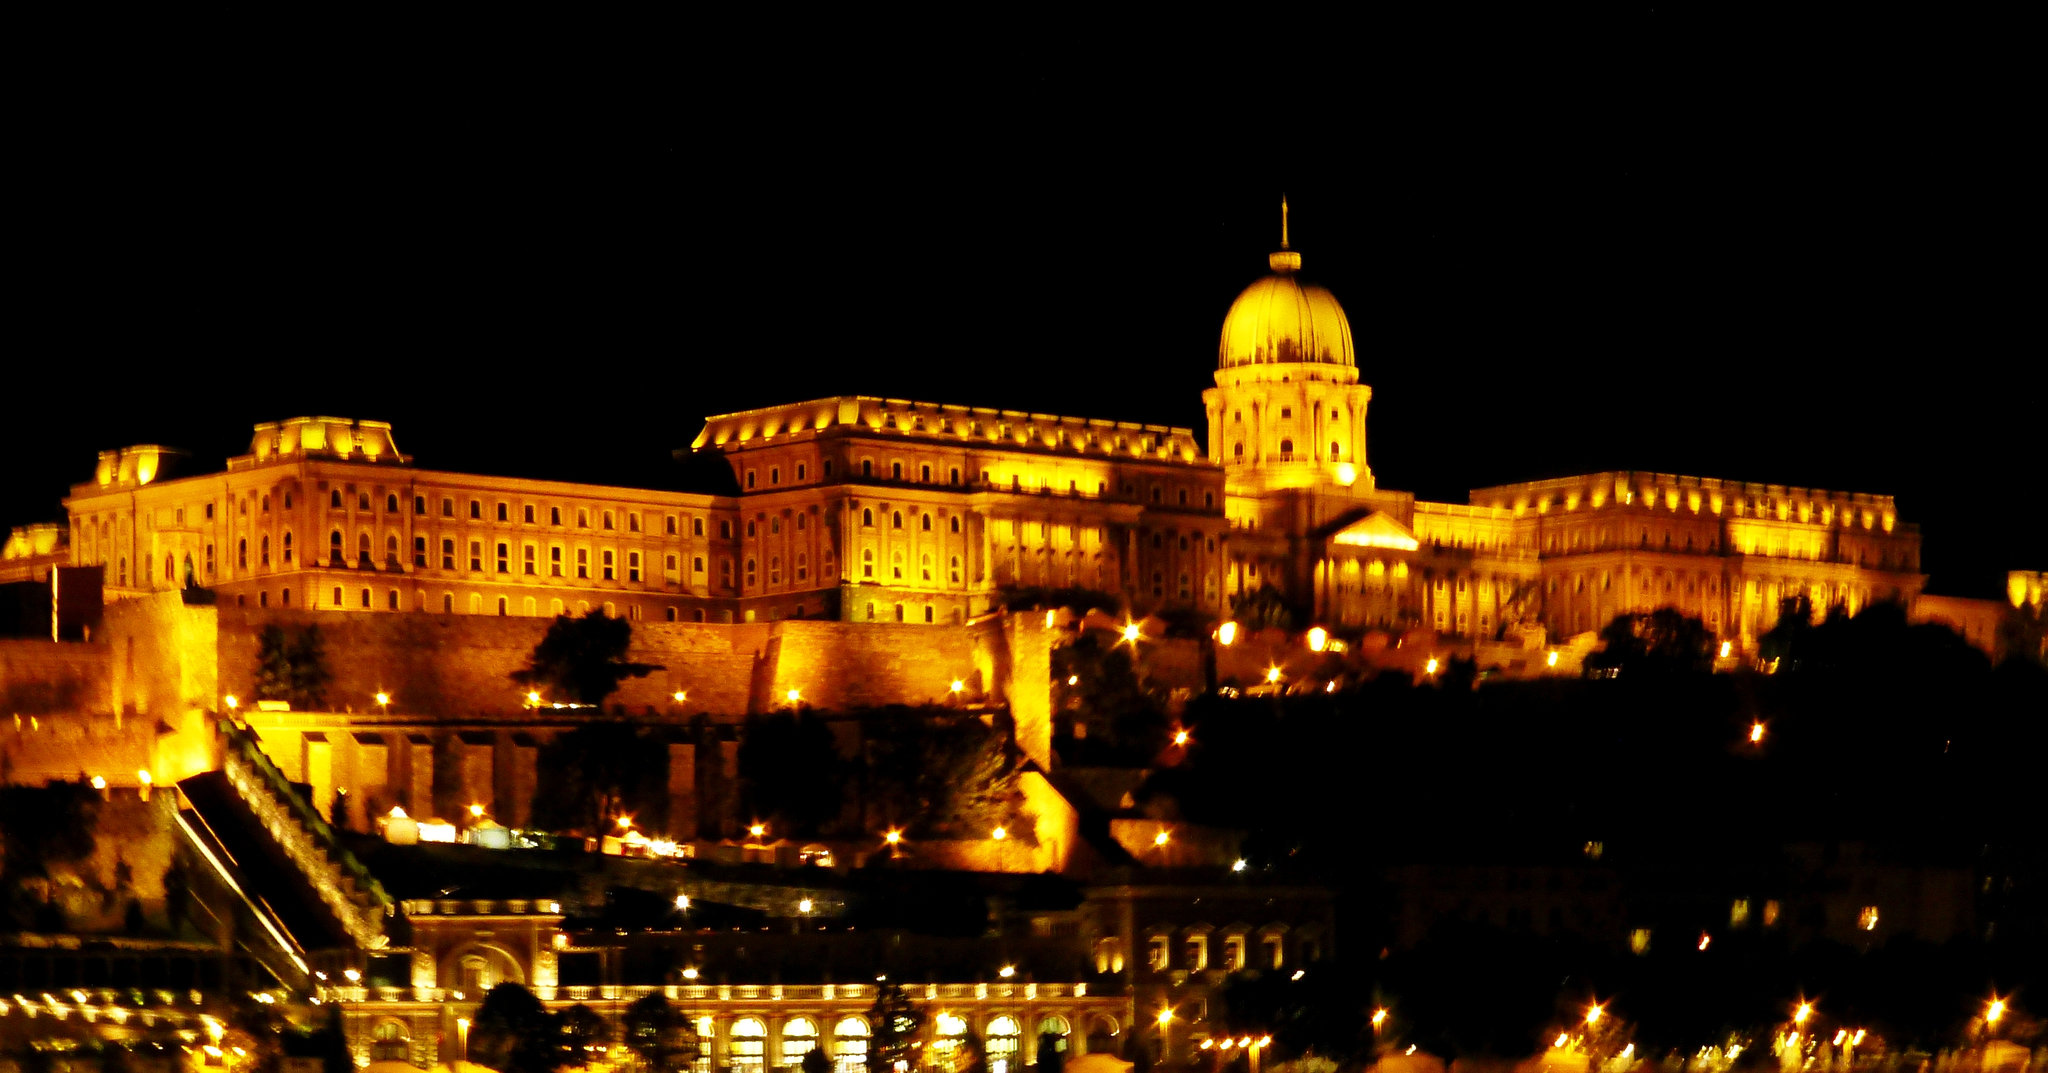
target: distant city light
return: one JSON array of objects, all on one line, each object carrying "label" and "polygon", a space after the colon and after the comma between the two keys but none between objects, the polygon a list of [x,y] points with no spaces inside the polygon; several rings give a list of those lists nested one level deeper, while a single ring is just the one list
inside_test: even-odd
[{"label": "distant city light", "polygon": [[1388,1015],[1388,1010],[1384,1008],[1377,1008],[1370,1019],[1375,1029],[1378,1029],[1382,1027]]},{"label": "distant city light", "polygon": [[1322,627],[1318,626],[1310,629],[1307,635],[1307,645],[1312,651],[1322,652],[1328,647],[1329,633]]},{"label": "distant city light", "polygon": [[1233,863],[1231,867],[1232,872],[1241,873],[1247,870],[1248,866],[1248,861],[1244,858],[1238,858]]},{"label": "distant city light", "polygon": [[694,967],[686,967],[682,972],[682,976],[687,980],[696,980],[699,976],[699,971]]},{"label": "distant city light", "polygon": [[1987,1007],[1986,1018],[1987,1024],[1995,1024],[2005,1016],[2008,1004],[2002,999],[1994,998]]},{"label": "distant city light", "polygon": [[1430,675],[1437,673],[1439,666],[1439,659],[1432,657],[1427,660],[1425,667],[1425,672]]},{"label": "distant city light", "polygon": [[749,826],[748,831],[750,836],[757,839],[763,837],[766,831],[766,824],[758,823],[754,823]]},{"label": "distant city light", "polygon": [[1220,645],[1227,647],[1233,644],[1237,636],[1238,626],[1234,621],[1226,621],[1219,626],[1217,632],[1217,640]]},{"label": "distant city light", "polygon": [[388,707],[391,702],[391,696],[388,692],[379,691],[374,696],[375,702],[380,706]]},{"label": "distant city light", "polygon": [[622,829],[633,827],[633,818],[629,815],[622,815],[617,818],[616,823],[618,827]]},{"label": "distant city light", "polygon": [[97,790],[104,790],[107,786],[107,780],[102,776],[92,776],[91,781],[92,787]]},{"label": "distant city light", "polygon": [[885,843],[892,845],[899,844],[902,838],[902,830],[893,828],[886,831],[883,837]]},{"label": "distant city light", "polygon": [[1711,942],[1711,934],[1702,932],[1697,945],[1697,950],[1702,951],[1707,950]]},{"label": "distant city light", "polygon": [[1797,1007],[1793,1016],[1793,1021],[1795,1025],[1803,1026],[1810,1017],[1813,1011],[1813,1007],[1810,1003],[1802,1001]]},{"label": "distant city light", "polygon": [[1142,638],[1142,630],[1136,622],[1129,622],[1122,628],[1122,640],[1134,643]]},{"label": "distant city light", "polygon": [[801,699],[801,690],[796,688],[791,688],[786,693],[786,700],[792,705],[800,703]]},{"label": "distant city light", "polygon": [[672,698],[676,703],[681,703],[687,701],[687,691],[679,690],[672,694]]},{"label": "distant city light", "polygon": [[1070,675],[1066,684],[1071,687],[1078,685],[1079,681],[1078,675]]},{"label": "distant city light", "polygon": [[1555,668],[1559,660],[1559,654],[1554,650],[1548,653],[1546,659],[1547,666]]},{"label": "distant city light", "polygon": [[1170,833],[1164,829],[1155,834],[1153,842],[1155,846],[1166,846],[1170,841]]},{"label": "distant city light", "polygon": [[224,697],[224,704],[231,710],[238,708],[239,704],[239,700],[237,696],[233,694],[229,694]]},{"label": "distant city light", "polygon": [[678,894],[675,899],[675,909],[682,911],[687,911],[691,906],[691,900],[687,894]]},{"label": "distant city light", "polygon": [[1729,658],[1732,653],[1732,642],[1724,641],[1719,648],[1719,654],[1720,658]]},{"label": "distant city light", "polygon": [[1173,744],[1177,746],[1185,746],[1189,740],[1189,732],[1183,728],[1175,731],[1173,738]]},{"label": "distant city light", "polygon": [[472,803],[469,807],[469,811],[472,817],[480,818],[484,816],[485,812],[485,807],[480,803]]},{"label": "distant city light", "polygon": [[963,692],[965,687],[964,680],[956,678],[952,680],[949,686],[949,691],[954,694],[959,694]]},{"label": "distant city light", "polygon": [[1173,1020],[1174,1015],[1171,1007],[1161,1008],[1155,1021],[1163,1028]]},{"label": "distant city light", "polygon": [[999,976],[1006,979],[1014,976],[1016,972],[1016,966],[1006,964],[999,969]]},{"label": "distant city light", "polygon": [[1008,834],[1006,827],[1000,826],[996,826],[990,834],[994,840],[1001,841],[1007,838]]},{"label": "distant city light", "polygon": [[526,695],[526,699],[529,705],[537,706],[542,703],[542,695],[537,691],[529,691]]},{"label": "distant city light", "polygon": [[1603,1007],[1597,1003],[1590,1006],[1587,1011],[1585,1019],[1589,1026],[1597,1024],[1604,1012]]},{"label": "distant city light", "polygon": [[1760,743],[1763,739],[1765,730],[1764,725],[1760,722],[1754,722],[1750,731],[1749,738],[1750,742],[1755,743]]},{"label": "distant city light", "polygon": [[800,913],[807,914],[813,911],[814,903],[812,899],[808,898],[802,898],[798,903],[798,909]]},{"label": "distant city light", "polygon": [[1267,683],[1280,683],[1282,675],[1280,669],[1277,665],[1269,668],[1266,677]]}]

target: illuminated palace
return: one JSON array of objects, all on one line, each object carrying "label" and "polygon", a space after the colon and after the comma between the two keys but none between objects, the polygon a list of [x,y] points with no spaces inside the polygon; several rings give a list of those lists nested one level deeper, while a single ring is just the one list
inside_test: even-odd
[{"label": "illuminated palace", "polygon": [[1140,612],[1176,606],[1222,616],[1239,595],[1269,587],[1300,613],[1335,627],[1414,626],[1474,637],[1539,623],[1555,636],[1594,630],[1615,614],[1675,605],[1741,643],[1772,624],[1781,598],[1805,593],[1820,607],[1918,595],[1919,531],[1899,520],[1891,497],[1638,472],[1609,472],[1474,490],[1467,504],[1432,503],[1377,486],[1364,449],[1370,387],[1362,382],[1347,317],[1330,292],[1299,282],[1300,257],[1282,246],[1267,275],[1242,292],[1224,320],[1214,387],[1206,390],[1207,452],[1189,429],[866,397],[831,398],[711,417],[692,447],[725,455],[738,490],[707,494],[470,475],[415,467],[383,423],[311,416],[257,426],[249,452],[211,475],[167,476],[175,452],[149,445],[108,452],[69,499],[71,560],[104,567],[109,598],[202,584],[238,606],[532,616],[599,609],[638,620],[741,622],[794,618],[956,624],[987,611],[1008,586],[1082,587],[1115,593]]}]

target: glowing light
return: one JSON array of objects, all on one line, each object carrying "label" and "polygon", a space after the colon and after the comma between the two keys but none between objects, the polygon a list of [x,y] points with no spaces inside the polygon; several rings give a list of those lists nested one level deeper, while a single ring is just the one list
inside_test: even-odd
[{"label": "glowing light", "polygon": [[1225,1038],[1220,1045],[1221,1049],[1227,1050],[1232,1048],[1236,1045],[1236,1041],[1233,1039]]},{"label": "glowing light", "polygon": [[1233,863],[1231,867],[1232,872],[1237,873],[1241,873],[1247,870],[1248,866],[1248,861],[1244,858],[1238,858]]},{"label": "glowing light", "polygon": [[231,710],[235,709],[239,707],[239,698],[233,694],[229,694],[224,697],[224,704]]},{"label": "glowing light", "polygon": [[1079,682],[1078,675],[1070,675],[1066,684],[1070,687],[1077,686]]},{"label": "glowing light", "polygon": [[1795,1025],[1803,1026],[1813,1013],[1812,1004],[1802,1001],[1797,1007],[1793,1015],[1793,1021]]},{"label": "glowing light", "polygon": [[107,785],[106,779],[101,776],[93,776],[91,780],[92,787],[97,790],[104,790]]},{"label": "glowing light", "polygon": [[1157,1022],[1162,1028],[1166,1026],[1173,1020],[1174,1016],[1171,1007],[1165,1007],[1160,1010],[1156,1018]]},{"label": "glowing light", "polygon": [[679,690],[672,694],[672,699],[677,703],[684,703],[687,699],[687,691]]},{"label": "glowing light", "polygon": [[1371,1018],[1371,1022],[1376,1029],[1380,1028],[1384,1023],[1388,1015],[1388,1010],[1384,1008],[1377,1008]]},{"label": "glowing light", "polygon": [[1995,998],[1988,1005],[1986,1015],[1987,1024],[1996,1024],[2005,1014],[2007,1007],[2006,1000]]},{"label": "glowing light", "polygon": [[1170,833],[1164,829],[1155,834],[1153,841],[1153,845],[1163,847],[1170,842]]},{"label": "glowing light", "polygon": [[807,914],[813,911],[814,903],[812,899],[808,898],[802,898],[798,903],[798,909],[800,913]]},{"label": "glowing light", "polygon": [[1425,667],[1426,674],[1433,675],[1439,670],[1439,659],[1432,657],[1427,660]]},{"label": "glowing light", "polygon": [[387,692],[379,691],[374,696],[375,702],[380,706],[388,707],[391,702],[391,696]]},{"label": "glowing light", "polygon": [[1603,1015],[1604,1011],[1602,1006],[1596,1003],[1589,1007],[1585,1016],[1586,1024],[1590,1026],[1595,1025]]},{"label": "glowing light", "polygon": [[963,692],[965,687],[964,679],[953,679],[948,687],[950,692],[957,695]]},{"label": "glowing light", "polygon": [[678,894],[675,899],[675,908],[680,911],[687,911],[691,906],[691,900],[687,894]]},{"label": "glowing light", "polygon": [[1305,970],[1297,969],[1290,978],[1290,980],[1299,982],[1305,975]]},{"label": "glowing light", "polygon": [[344,971],[344,978],[352,984],[359,983],[361,979],[361,973],[357,970],[351,968]]},{"label": "glowing light", "polygon": [[1307,636],[1307,645],[1312,651],[1323,652],[1328,647],[1329,633],[1323,628],[1319,626],[1309,629]]},{"label": "glowing light", "polygon": [[1001,841],[1007,838],[1008,834],[1006,827],[1000,826],[996,826],[991,833],[991,836],[994,840]]},{"label": "glowing light", "polygon": [[1341,462],[1335,468],[1335,477],[1338,483],[1348,486],[1356,482],[1357,476],[1357,469],[1351,462]]},{"label": "glowing light", "polygon": [[1719,648],[1719,654],[1720,658],[1729,658],[1732,653],[1732,642],[1724,641]]},{"label": "glowing light", "polygon": [[1853,1046],[1860,1046],[1866,1035],[1866,1029],[1859,1028],[1849,1043]]},{"label": "glowing light", "polygon": [[542,703],[542,695],[537,691],[529,691],[526,695],[526,700],[529,705],[538,706]]},{"label": "glowing light", "polygon": [[1280,682],[1282,675],[1279,667],[1275,666],[1269,668],[1266,674],[1266,682],[1276,684]]},{"label": "glowing light", "polygon": [[902,838],[902,830],[893,828],[886,831],[883,837],[885,843],[893,846],[899,844]]},{"label": "glowing light", "polygon": [[786,700],[792,705],[800,703],[801,699],[801,689],[793,688],[786,691]]},{"label": "glowing light", "polygon": [[1183,728],[1175,731],[1173,738],[1173,744],[1177,746],[1185,746],[1189,740],[1189,732]]},{"label": "glowing light", "polygon": [[1049,629],[1054,627],[1056,623],[1056,611],[1048,609],[1045,614],[1045,628]]},{"label": "glowing light", "polygon": [[1004,965],[999,970],[998,976],[1006,979],[1014,976],[1017,968],[1013,965]]},{"label": "glowing light", "polygon": [[147,769],[138,769],[137,776],[140,784],[146,787],[152,785],[153,781],[153,777]]},{"label": "glowing light", "polygon": [[633,826],[633,818],[629,815],[622,815],[617,818],[616,823],[619,828],[624,829],[629,828]]},{"label": "glowing light", "polygon": [[1710,934],[1703,932],[1700,937],[1696,948],[1701,951],[1705,951],[1709,946],[1711,942],[1711,938]]},{"label": "glowing light", "polygon": [[483,817],[485,813],[485,807],[480,803],[472,803],[469,807],[469,811],[472,817],[479,818]]},{"label": "glowing light", "polygon": [[1561,1033],[1553,1042],[1553,1048],[1563,1048],[1567,1045],[1569,1036]]},{"label": "glowing light", "polygon": [[1833,1046],[1840,1047],[1844,1041],[1848,1034],[1846,1030],[1838,1030],[1831,1042]]},{"label": "glowing light", "polygon": [[1122,641],[1134,643],[1142,638],[1142,630],[1136,622],[1129,622],[1122,628]]},{"label": "glowing light", "polygon": [[1325,690],[1326,693],[1334,693],[1337,688],[1337,682],[1333,680],[1326,683]]},{"label": "glowing light", "polygon": [[1219,626],[1216,635],[1218,643],[1223,646],[1227,647],[1233,644],[1237,636],[1238,626],[1234,621],[1226,621]]},{"label": "glowing light", "polygon": [[1753,743],[1760,743],[1764,736],[1764,725],[1760,722],[1754,722],[1750,731],[1749,740]]},{"label": "glowing light", "polygon": [[401,806],[394,805],[389,814],[389,818],[394,819],[405,819],[409,817]]},{"label": "glowing light", "polygon": [[766,831],[766,824],[755,823],[750,825],[748,829],[750,837],[758,839],[764,836]]},{"label": "glowing light", "polygon": [[698,978],[699,974],[698,970],[693,967],[688,967],[683,970],[682,974],[685,979],[690,980],[694,980]]},{"label": "glowing light", "polygon": [[1557,666],[1560,654],[1553,650],[1548,653],[1546,659],[1546,665],[1553,668]]}]

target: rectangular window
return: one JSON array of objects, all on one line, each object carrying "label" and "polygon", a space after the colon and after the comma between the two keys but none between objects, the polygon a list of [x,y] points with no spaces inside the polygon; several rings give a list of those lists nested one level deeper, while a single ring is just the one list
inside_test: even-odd
[{"label": "rectangular window", "polygon": [[562,526],[562,516],[560,507],[550,507],[550,524],[554,526]]},{"label": "rectangular window", "polygon": [[577,524],[579,528],[589,529],[590,525],[588,508],[578,508],[577,513]]},{"label": "rectangular window", "polygon": [[502,502],[496,504],[497,521],[502,522],[509,522],[509,504]]},{"label": "rectangular window", "polygon": [[495,550],[496,572],[502,574],[509,573],[509,548],[507,542],[497,542]]},{"label": "rectangular window", "polygon": [[641,530],[641,515],[637,512],[628,512],[626,516],[628,525],[628,531],[632,533],[639,533]]},{"label": "rectangular window", "polygon": [[469,545],[469,569],[474,572],[482,572],[482,545],[480,541],[472,540]]},{"label": "rectangular window", "polygon": [[602,526],[604,530],[611,531],[615,529],[614,520],[614,512],[611,510],[606,510],[602,512]]},{"label": "rectangular window", "polygon": [[665,517],[665,534],[672,537],[678,534],[676,516],[669,515]]},{"label": "rectangular window", "polygon": [[413,511],[415,515],[423,516],[427,514],[426,499],[424,496],[415,496],[413,500]]},{"label": "rectangular window", "polygon": [[610,581],[615,579],[615,552],[611,549],[604,549],[602,555],[602,579]]},{"label": "rectangular window", "polygon": [[1167,936],[1155,935],[1148,939],[1148,968],[1153,972],[1164,972],[1168,970],[1170,958],[1170,941]]},{"label": "rectangular window", "polygon": [[528,504],[523,507],[523,522],[530,525],[535,523],[535,506]]},{"label": "rectangular window", "polygon": [[454,518],[453,501],[451,497],[443,497],[441,501],[441,516]]},{"label": "rectangular window", "polygon": [[629,552],[628,563],[629,574],[628,580],[636,583],[641,581],[641,553],[637,551]]},{"label": "rectangular window", "polygon": [[807,473],[807,466],[803,463],[798,463],[795,468],[795,472],[796,480],[800,482],[806,479]]},{"label": "rectangular window", "polygon": [[481,520],[482,516],[481,509],[481,501],[472,499],[469,504],[469,517],[473,520]]},{"label": "rectangular window", "polygon": [[705,534],[704,523],[704,519],[700,517],[695,517],[691,518],[692,536],[702,538]]},{"label": "rectangular window", "polygon": [[577,548],[576,553],[576,576],[580,579],[589,579],[589,553],[587,548]]},{"label": "rectangular window", "polygon": [[559,578],[563,576],[563,549],[560,545],[550,546],[550,576]]},{"label": "rectangular window", "polygon": [[427,538],[416,536],[413,540],[413,557],[415,566],[421,568],[428,567],[428,557]]},{"label": "rectangular window", "polygon": [[442,544],[442,568],[448,570],[455,570],[455,542],[451,539],[443,539]]},{"label": "rectangular window", "polygon": [[537,548],[531,544],[523,545],[523,575],[528,576],[535,576],[537,572]]}]

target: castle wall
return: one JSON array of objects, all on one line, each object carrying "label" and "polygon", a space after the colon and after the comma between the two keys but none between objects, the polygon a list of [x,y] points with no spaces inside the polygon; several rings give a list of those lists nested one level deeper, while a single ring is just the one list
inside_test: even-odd
[{"label": "castle wall", "polygon": [[54,642],[46,640],[0,639],[0,715],[34,715],[85,710],[105,710],[110,696],[107,681],[111,647],[103,643]]}]

